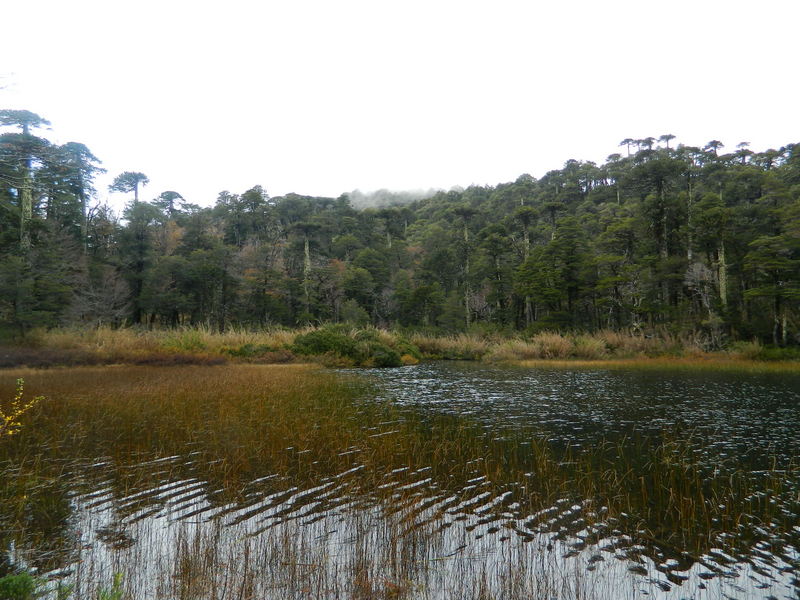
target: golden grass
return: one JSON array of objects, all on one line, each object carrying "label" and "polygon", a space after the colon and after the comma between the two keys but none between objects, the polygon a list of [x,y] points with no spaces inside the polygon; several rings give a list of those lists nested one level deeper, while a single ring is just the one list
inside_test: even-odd
[{"label": "golden grass", "polygon": [[[406,338],[397,332],[369,327],[360,329],[341,326],[341,333],[355,339],[373,339],[397,351],[405,365],[415,364],[419,359],[479,360],[516,363],[541,360],[555,361],[568,360],[576,367],[586,360],[599,368],[612,368],[619,359],[632,368],[646,368],[660,366],[765,372],[793,372],[796,362],[791,360],[760,362],[764,350],[758,342],[738,342],[725,352],[705,353],[691,340],[681,340],[668,332],[647,336],[603,330],[590,334],[563,334],[552,332],[541,332],[530,337],[506,337],[495,335],[462,334],[441,336],[413,334]],[[112,329],[108,328],[38,330],[31,335],[28,347],[6,348],[0,359],[0,366],[25,365],[37,366],[111,364],[173,365],[187,364],[218,364],[224,362],[281,363],[302,361],[291,352],[296,336],[314,331],[314,327],[288,330],[279,328],[255,331],[234,328],[222,333],[202,326],[167,330]],[[329,354],[314,359],[333,367],[353,366],[353,359]],[[369,366],[369,359],[361,363]]]},{"label": "golden grass", "polygon": [[[66,462],[103,457],[117,466],[110,483],[116,497],[123,498],[152,488],[152,474],[139,466],[154,458],[192,455],[191,473],[182,473],[182,462],[169,466],[171,478],[198,477],[236,502],[255,478],[279,475],[280,486],[309,488],[358,467],[346,481],[344,496],[380,501],[389,515],[419,501],[419,490],[381,486],[398,468],[427,473],[435,490],[461,496],[476,477],[486,478],[485,490],[495,495],[510,490],[519,515],[538,514],[560,501],[584,503],[586,523],[613,518],[623,533],[648,544],[671,543],[671,535],[681,535],[681,549],[699,555],[721,541],[714,535],[756,515],[761,522],[781,521],[780,505],[768,502],[796,467],[765,474],[756,482],[742,469],[710,474],[697,460],[688,441],[666,435],[663,440],[633,440],[583,449],[555,450],[547,440],[548,434],[534,429],[498,431],[487,437],[484,424],[453,416],[425,417],[387,405],[364,401],[371,392],[365,385],[307,365],[272,366],[239,364],[213,367],[187,366],[154,369],[145,367],[88,367],[42,371],[26,369],[0,371],[0,395],[9,394],[17,377],[25,377],[27,394],[46,396],[25,418],[21,433],[0,446],[0,464],[13,465],[14,476],[0,476],[0,501],[6,509],[4,518],[14,518],[7,531],[29,526],[32,502],[51,520],[69,519],[69,500],[61,475]],[[414,568],[404,563],[401,576],[384,583],[369,566],[353,566],[353,585],[367,597],[388,597],[389,591],[414,589],[402,579]],[[680,365],[691,369],[697,361],[674,359],[586,361],[529,361],[522,364],[551,367],[623,368]],[[32,534],[44,544],[57,542],[51,528]],[[391,553],[400,554],[404,538],[393,537]],[[48,486],[56,489],[55,500],[41,496]],[[225,568],[211,560],[203,569]],[[733,536],[729,544],[746,543]],[[189,563],[180,568],[190,575]]]},{"label": "golden grass", "polygon": [[[412,469],[432,469],[432,476],[446,488],[457,488],[475,475],[475,464],[497,487],[527,480],[523,473],[535,472],[537,485],[521,500],[538,510],[563,496],[602,497],[620,512],[648,504],[627,482],[633,471],[620,448],[610,464],[605,450],[565,456],[551,449],[545,433],[509,431],[503,434],[526,444],[523,455],[501,436],[488,440],[480,423],[450,416],[419,420],[414,413],[401,412],[391,406],[355,401],[369,392],[363,385],[308,366],[230,365],[210,368],[194,366],[155,369],[144,367],[79,368],[42,371],[16,370],[0,372],[0,394],[9,395],[17,377],[25,377],[27,394],[46,397],[24,420],[22,432],[6,446],[13,456],[109,456],[125,465],[131,457],[181,455],[189,448],[203,456],[204,476],[236,490],[252,478],[277,473],[308,482],[342,472],[357,463],[363,467],[358,477],[362,489],[374,488],[388,472],[400,466]],[[570,361],[526,361],[524,365],[563,368],[630,368],[632,361]],[[675,359],[635,361],[645,368],[697,368],[694,362]],[[656,453],[649,463],[659,465],[658,448],[636,450],[638,454]],[[355,457],[347,449],[359,448]]]},{"label": "golden grass", "polygon": [[455,360],[478,360],[492,347],[492,342],[480,336],[471,334],[464,334],[441,336],[434,336],[419,334],[411,334],[410,341],[416,346],[428,357]]}]

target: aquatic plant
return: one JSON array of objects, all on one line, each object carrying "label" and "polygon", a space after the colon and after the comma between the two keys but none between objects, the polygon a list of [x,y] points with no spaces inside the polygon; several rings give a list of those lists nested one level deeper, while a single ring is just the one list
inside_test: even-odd
[{"label": "aquatic plant", "polygon": [[[162,534],[149,531],[144,515],[159,514],[170,495],[199,496],[197,505],[249,524],[253,531],[227,530],[220,522],[186,532],[167,565],[143,540],[131,547],[122,532],[105,531],[103,541],[130,561],[120,565],[128,590],[161,588],[160,597],[211,597],[211,590],[235,589],[245,597],[255,590],[267,597],[327,597],[331,589],[346,597],[425,597],[420,586],[436,579],[445,527],[474,527],[511,541],[486,543],[497,551],[538,539],[590,545],[609,537],[629,539],[623,549],[631,558],[664,555],[695,564],[714,547],[735,555],[773,532],[790,531],[794,523],[784,501],[798,475],[796,465],[781,465],[758,474],[749,473],[734,460],[710,466],[697,458],[691,432],[668,431],[659,439],[633,437],[584,447],[560,446],[535,427],[487,428],[469,416],[432,416],[369,399],[370,388],[359,380],[339,377],[309,366],[232,365],[209,368],[186,366],[155,370],[143,367],[85,368],[25,373],[31,390],[55,399],[32,414],[33,423],[3,446],[0,502],[3,531],[14,532],[15,546],[41,569],[54,568],[53,557],[70,556],[70,513],[84,494],[91,505],[99,492],[108,497],[116,518],[143,528],[131,538]],[[551,597],[573,597],[572,591],[555,589],[571,578],[579,586],[590,580],[535,563],[534,547],[520,548],[502,583],[483,574],[481,562],[463,583],[465,598],[506,590],[505,598],[530,598],[532,580],[553,586]],[[353,535],[332,555],[315,538],[338,526],[332,522],[322,531],[300,525],[327,514],[339,515]],[[109,572],[84,572],[85,598],[108,583]],[[145,556],[161,574],[149,584],[138,574]],[[1,393],[14,373],[0,374]],[[114,465],[99,471],[85,462]],[[305,517],[279,525],[296,512]],[[571,539],[584,528],[582,542]]]}]

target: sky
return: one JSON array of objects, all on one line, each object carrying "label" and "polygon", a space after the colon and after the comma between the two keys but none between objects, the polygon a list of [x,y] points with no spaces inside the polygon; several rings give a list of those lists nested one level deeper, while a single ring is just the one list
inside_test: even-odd
[{"label": "sky", "polygon": [[537,178],[573,159],[602,162],[619,148],[621,139],[674,134],[677,142],[697,146],[718,138],[731,150],[745,140],[755,152],[800,141],[798,0],[649,0],[564,1],[468,0],[227,0],[223,2],[168,0],[28,0],[4,4],[0,56],[0,108],[28,109],[51,121],[52,128],[42,134],[55,143],[82,142],[102,161],[107,174],[97,179],[97,199],[121,206],[126,196],[107,192],[108,183],[121,171],[143,171],[151,181],[140,196],[145,200],[172,189],[194,203],[209,207],[223,189],[237,194],[261,184],[272,197],[292,192],[335,197],[352,190],[406,190],[495,185],[527,173]]}]

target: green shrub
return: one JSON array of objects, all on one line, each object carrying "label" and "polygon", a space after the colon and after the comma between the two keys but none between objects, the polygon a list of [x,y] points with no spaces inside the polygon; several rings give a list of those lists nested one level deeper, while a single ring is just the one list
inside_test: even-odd
[{"label": "green shrub", "polygon": [[758,340],[751,341],[738,341],[731,344],[729,352],[737,358],[753,360],[758,359],[759,355],[763,350],[763,347]]},{"label": "green shrub", "polygon": [[405,341],[397,342],[385,333],[373,328],[360,329],[353,332],[347,325],[327,325],[296,337],[292,349],[297,354],[325,357],[325,363],[334,366],[345,366],[349,363],[359,366],[372,367],[397,367],[403,364],[401,355],[406,354],[416,357],[422,355],[417,348]]},{"label": "green shrub", "polygon": [[765,346],[755,355],[755,359],[767,361],[779,361],[800,360],[800,348],[785,348],[770,346]]},{"label": "green shrub", "polygon": [[345,357],[355,358],[356,342],[348,333],[348,327],[340,325],[328,325],[296,337],[292,349],[295,353],[303,355],[323,355],[329,353]]},{"label": "green shrub", "polygon": [[360,342],[356,348],[357,352],[356,361],[361,366],[385,368],[402,366],[403,362],[399,353],[385,344],[377,341],[368,341],[364,342]]},{"label": "green shrub", "polygon": [[28,573],[22,573],[14,575],[8,575],[0,578],[0,600],[33,600],[37,595],[37,589],[40,584],[38,579]]},{"label": "green shrub", "polygon": [[400,355],[407,355],[412,357],[418,361],[422,359],[423,357],[421,350],[415,345],[403,338],[396,338],[395,342],[392,344],[392,348]]},{"label": "green shrub", "polygon": [[250,358],[277,351],[279,349],[267,344],[257,344],[247,343],[238,347],[226,347],[222,348],[222,352],[231,356],[245,358]]}]

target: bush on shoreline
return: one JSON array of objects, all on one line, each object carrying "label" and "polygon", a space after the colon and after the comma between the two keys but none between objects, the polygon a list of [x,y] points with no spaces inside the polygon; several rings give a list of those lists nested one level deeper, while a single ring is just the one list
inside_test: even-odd
[{"label": "bush on shoreline", "polygon": [[665,332],[645,336],[607,330],[592,333],[566,334],[545,331],[526,336],[505,335],[495,332],[485,332],[439,335],[393,331],[342,324],[330,324],[317,327],[307,327],[295,329],[231,330],[221,333],[205,327],[159,330],[97,328],[40,330],[29,336],[24,344],[0,346],[0,368],[24,366],[35,368],[121,364],[161,366],[180,365],[212,365],[234,362],[273,364],[312,361],[335,367],[393,367],[415,364],[421,360],[462,360],[496,362],[515,362],[537,360],[613,360],[665,358],[711,358],[773,362],[800,360],[800,349],[762,346],[758,341],[733,343],[726,351],[709,353],[690,338],[682,339]]}]

